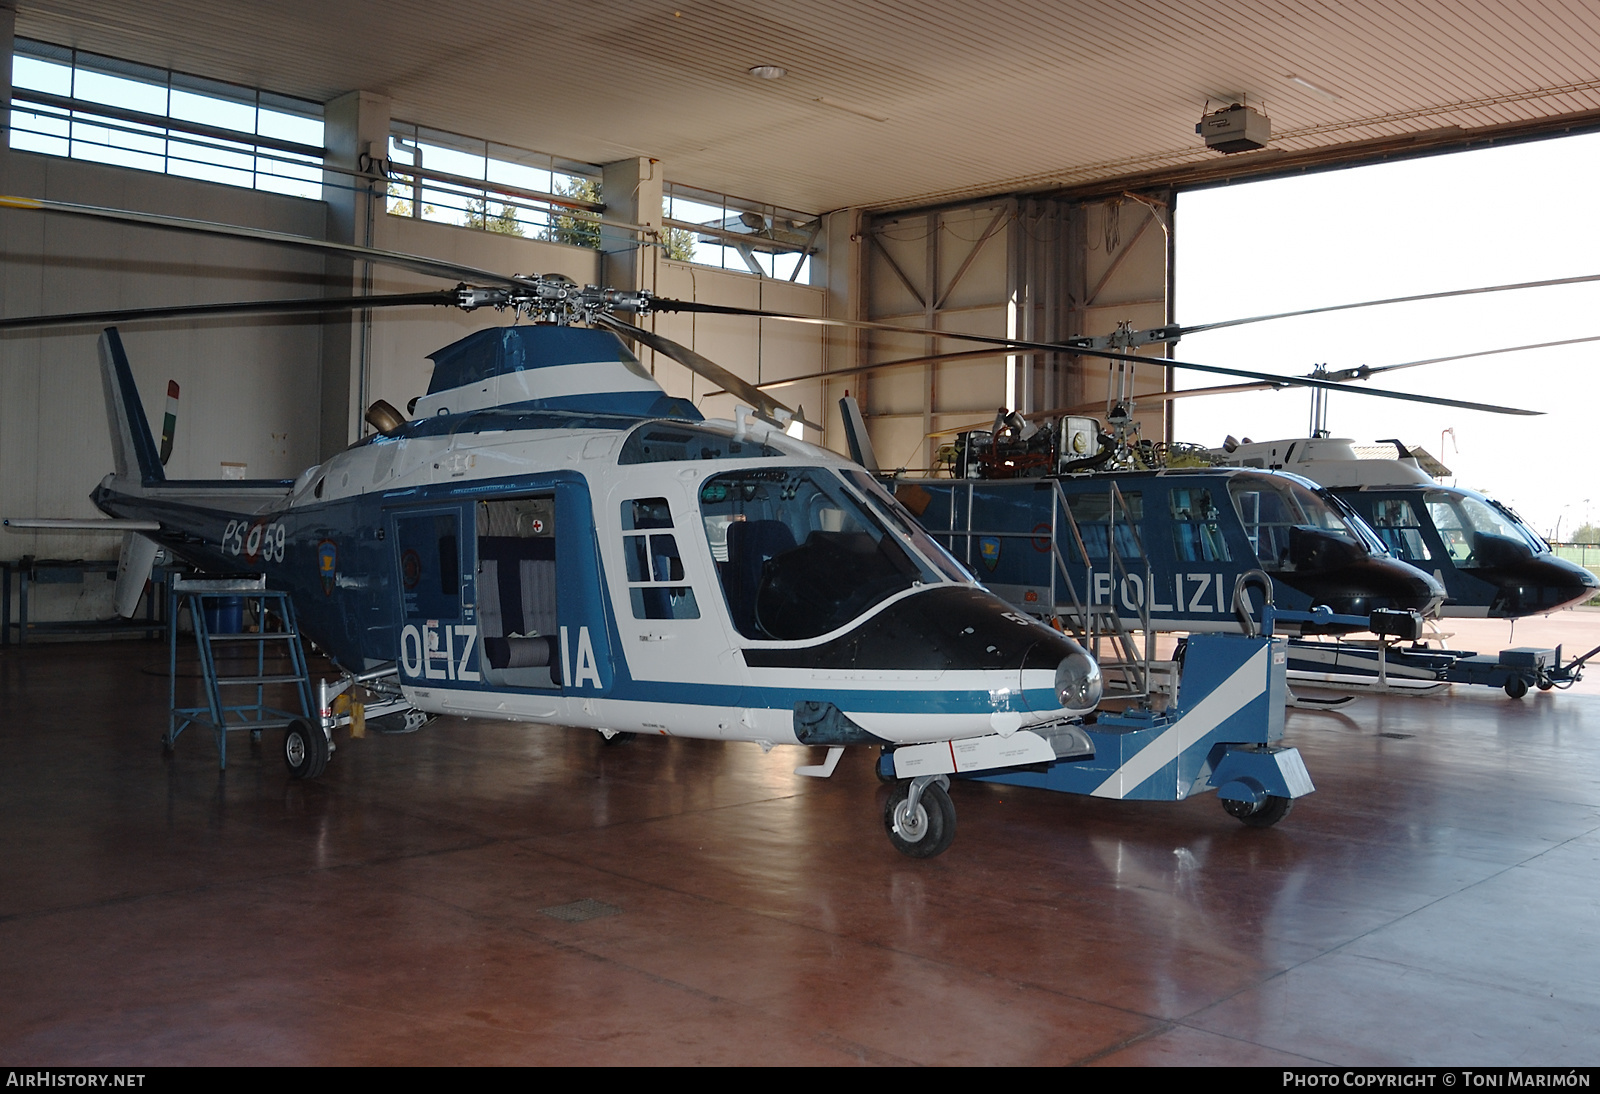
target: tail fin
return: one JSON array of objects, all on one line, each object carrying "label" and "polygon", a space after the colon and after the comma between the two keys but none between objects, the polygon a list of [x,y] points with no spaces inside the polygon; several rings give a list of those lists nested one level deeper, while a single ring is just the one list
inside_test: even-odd
[{"label": "tail fin", "polygon": [[139,479],[146,484],[164,482],[165,477],[156,446],[117,329],[109,326],[103,333],[99,343],[99,355],[116,472],[122,478],[132,477],[136,467]]}]

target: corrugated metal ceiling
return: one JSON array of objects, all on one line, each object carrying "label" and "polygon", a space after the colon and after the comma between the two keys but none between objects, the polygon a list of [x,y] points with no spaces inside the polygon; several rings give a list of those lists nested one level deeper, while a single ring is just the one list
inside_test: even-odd
[{"label": "corrugated metal ceiling", "polygon": [[[637,154],[660,158],[673,180],[799,209],[917,204],[1000,190],[1073,186],[1214,159],[1192,131],[1205,106],[1243,93],[1273,119],[1273,149],[1290,154],[1447,129],[1534,123],[1600,112],[1600,5],[1584,0],[1370,0],[1339,3],[1289,0],[983,0],[767,0],[568,0],[562,4],[489,0],[453,8],[420,0],[355,3],[321,0],[18,0],[17,34],[321,101],[358,88],[390,96],[395,117],[595,163]],[[746,71],[759,63],[785,67],[783,80],[758,81]]]}]

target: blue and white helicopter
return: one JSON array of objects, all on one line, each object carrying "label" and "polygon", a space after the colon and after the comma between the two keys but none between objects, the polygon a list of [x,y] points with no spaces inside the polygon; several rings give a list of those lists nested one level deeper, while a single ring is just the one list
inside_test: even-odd
[{"label": "blue and white helicopter", "polygon": [[[564,277],[515,277],[487,289],[460,287],[428,302],[510,308],[535,322],[479,331],[433,354],[433,379],[410,421],[384,403],[368,415],[378,432],[290,481],[182,481],[166,479],[117,329],[105,329],[99,349],[116,467],[92,493],[96,506],[130,531],[208,573],[264,575],[269,587],[290,593],[301,628],[349,677],[391,682],[419,712],[558,724],[595,730],[827,748],[826,760],[800,773],[828,777],[847,746],[892,747],[897,776],[883,815],[892,845],[914,858],[942,853],[956,831],[947,778],[959,772],[998,771],[1093,754],[1077,723],[1101,698],[1100,669],[1079,644],[986,591],[862,468],[784,433],[788,410],[687,349],[615,317],[650,310],[650,295],[578,288]],[[731,421],[706,421],[690,403],[667,396],[614,330],[668,354],[743,393],[754,408]],[[298,721],[285,732],[285,757],[296,776],[318,775],[329,758],[331,731]],[[147,546],[125,580],[142,589],[153,551]]]},{"label": "blue and white helicopter", "polygon": [[[1098,705],[1101,671],[1082,646],[985,589],[862,467],[785,435],[787,407],[692,351],[616,317],[660,309],[801,318],[578,286],[563,277],[506,276],[421,257],[179,218],[22,198],[0,198],[0,205],[250,239],[379,262],[464,282],[451,290],[402,296],[233,303],[6,320],[0,328],[199,315],[428,305],[507,309],[532,323],[479,332],[433,355],[435,373],[411,420],[380,403],[367,416],[378,432],[290,481],[172,481],[165,478],[117,331],[107,330],[100,351],[116,466],[92,495],[99,508],[139,536],[124,588],[140,587],[155,543],[210,573],[257,574],[292,596],[302,628],[349,677],[391,685],[414,710],[640,733],[826,747],[826,761],[800,771],[827,777],[848,745],[889,746],[896,780],[883,814],[892,845],[914,858],[940,854],[955,834],[948,776],[1053,764],[1093,753],[1079,720]],[[733,421],[705,421],[691,405],[667,396],[617,336],[645,345],[719,383],[753,408]],[[297,776],[320,773],[332,747],[328,730],[298,723],[285,734],[285,756]],[[1094,348],[1001,340],[1014,349],[1113,355]],[[1159,364],[1267,380],[1262,374],[1161,360]]]}]

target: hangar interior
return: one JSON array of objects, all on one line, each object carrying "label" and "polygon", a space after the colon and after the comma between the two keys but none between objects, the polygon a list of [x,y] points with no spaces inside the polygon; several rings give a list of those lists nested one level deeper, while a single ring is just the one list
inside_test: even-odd
[{"label": "hangar interior", "polygon": [[[163,756],[165,650],[133,642],[37,644],[0,651],[9,756],[0,808],[13,835],[0,861],[1,1056],[19,1063],[337,1062],[766,1063],[1580,1063],[1592,1058],[1600,1008],[1586,935],[1596,920],[1597,807],[1592,693],[1368,700],[1361,715],[1290,714],[1320,788],[1281,829],[1243,830],[1207,800],[1160,806],[964,787],[962,840],[936,863],[901,860],[883,843],[866,763],[821,782],[794,777],[794,755],[683,739],[607,747],[594,735],[465,722],[351,742],[317,783],[291,783],[271,747],[241,754],[222,776],[202,738]],[[704,302],[1045,341],[1173,322],[1172,262],[1186,189],[1600,129],[1600,14],[1580,2],[1462,5],[1396,0],[1361,8],[1256,1],[851,5],[815,0],[779,3],[492,5],[460,20],[413,0],[384,5],[0,0],[0,40],[14,55],[148,84],[268,93],[321,119],[305,197],[260,185],[260,158],[300,144],[168,116],[94,90],[1,84],[12,140],[0,153],[0,193],[210,220]],[[154,417],[172,380],[182,392],[173,477],[292,477],[365,435],[364,407],[421,395],[434,349],[505,317],[432,311],[160,321],[123,332],[143,401]],[[946,432],[1008,407],[1028,412],[1105,400],[1106,367],[1066,353],[946,353],[945,341],[720,316],[656,314],[652,327],[810,412],[806,439],[844,451],[837,399],[854,393],[887,466],[928,469]],[[276,247],[0,208],[0,318],[157,305],[436,289],[438,281]],[[94,517],[88,494],[113,461],[100,407],[94,324],[0,333],[0,514]],[[567,172],[558,193],[404,160],[455,141]],[[1235,102],[1259,106],[1273,126],[1266,148],[1222,156],[1194,134],[1202,113]],[[258,157],[256,185],[227,185],[171,168],[180,139]],[[117,538],[41,533],[0,538],[0,559],[114,557]],[[35,586],[40,618],[96,620],[110,613],[110,583]],[[725,418],[734,400],[670,360],[639,351],[665,389]],[[476,193],[478,228],[433,215],[446,194]],[[675,212],[682,196],[737,195],[691,228]],[[511,204],[531,211],[523,235],[481,229]],[[1171,403],[1138,408],[1145,436],[1170,435]],[[141,139],[162,145],[155,171],[117,159]],[[600,202],[592,246],[563,241]],[[1138,393],[1167,389],[1167,369],[1144,368]],[[692,255],[668,246],[674,231],[700,240]]]}]

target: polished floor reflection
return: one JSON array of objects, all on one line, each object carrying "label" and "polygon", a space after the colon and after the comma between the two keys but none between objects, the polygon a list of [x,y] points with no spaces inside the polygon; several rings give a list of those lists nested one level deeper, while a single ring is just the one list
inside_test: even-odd
[{"label": "polished floor reflection", "polygon": [[894,853],[880,827],[881,793],[865,753],[849,756],[828,782],[794,777],[807,753],[659,738],[609,747],[587,732],[444,719],[413,735],[344,740],[321,781],[290,781],[275,747],[230,741],[230,770],[219,776],[213,743],[191,733],[168,759],[159,750],[166,698],[164,646],[130,642],[0,651],[0,985],[0,1058],[11,1064],[332,1063],[1591,1064],[1600,1049],[1600,687],[1510,699],[1485,687],[1426,698],[1366,697],[1338,713],[1291,711],[1288,731],[1319,787],[1277,829],[1246,830],[1209,796],[1179,804],[1121,803],[958,783],[959,835],[943,857],[920,863]]}]

